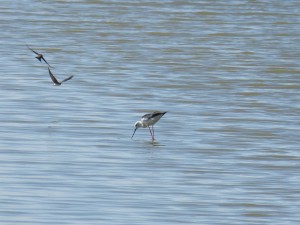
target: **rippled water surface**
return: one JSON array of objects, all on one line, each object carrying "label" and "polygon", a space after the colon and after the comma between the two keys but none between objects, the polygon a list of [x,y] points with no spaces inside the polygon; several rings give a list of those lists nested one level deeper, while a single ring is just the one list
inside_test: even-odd
[{"label": "rippled water surface", "polygon": [[[155,1],[62,0],[48,1],[26,0],[14,1],[2,0],[0,4],[1,45],[0,52],[0,118],[1,122],[0,141],[0,223],[5,225],[26,224],[143,224],[147,225],[160,224],[252,224],[299,224],[300,190],[300,126],[300,76],[300,5],[299,1],[234,0],[230,1],[181,1],[177,0]],[[155,125],[156,142],[151,142],[148,129],[139,129],[132,140],[133,125],[143,114],[157,110],[169,112]],[[53,86],[48,73],[46,64],[37,60],[26,44],[44,55],[58,81],[74,74],[73,79],[59,86]]]}]

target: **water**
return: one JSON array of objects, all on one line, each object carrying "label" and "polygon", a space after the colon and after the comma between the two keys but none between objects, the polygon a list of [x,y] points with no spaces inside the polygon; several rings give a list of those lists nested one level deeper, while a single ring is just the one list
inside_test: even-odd
[{"label": "water", "polygon": [[[299,46],[300,1],[146,1],[97,1],[93,0],[41,1],[25,0],[12,2],[4,0],[0,2],[1,46],[0,118],[1,122],[0,141],[0,224],[6,224],[171,224],[299,224],[300,168],[299,163],[300,117]],[[156,142],[152,143],[147,129],[139,129],[132,141],[133,125],[143,114],[156,110],[169,111],[155,126]],[[60,81],[69,75],[74,75],[73,79],[58,87],[52,86],[46,64],[36,60],[26,44],[45,55],[46,60],[54,67],[52,71]]]}]

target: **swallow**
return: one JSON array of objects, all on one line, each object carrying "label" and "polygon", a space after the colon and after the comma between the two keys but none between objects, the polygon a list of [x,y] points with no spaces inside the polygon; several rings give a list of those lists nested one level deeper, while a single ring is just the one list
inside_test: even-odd
[{"label": "swallow", "polygon": [[42,60],[51,67],[52,67],[45,59],[43,55],[37,52],[32,49],[27,45],[28,49],[29,49],[37,55],[35,58],[37,58],[41,63],[41,59]]},{"label": "swallow", "polygon": [[73,75],[67,78],[60,82],[58,81],[52,73],[49,67],[48,68],[49,74],[51,79],[53,83],[53,85],[58,86],[59,86],[64,82],[69,80],[73,78]]}]

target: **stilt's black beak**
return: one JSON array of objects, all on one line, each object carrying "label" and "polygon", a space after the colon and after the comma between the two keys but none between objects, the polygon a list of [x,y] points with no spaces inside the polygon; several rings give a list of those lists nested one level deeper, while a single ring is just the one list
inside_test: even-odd
[{"label": "stilt's black beak", "polygon": [[137,129],[137,127],[136,127],[131,138],[132,139]]}]

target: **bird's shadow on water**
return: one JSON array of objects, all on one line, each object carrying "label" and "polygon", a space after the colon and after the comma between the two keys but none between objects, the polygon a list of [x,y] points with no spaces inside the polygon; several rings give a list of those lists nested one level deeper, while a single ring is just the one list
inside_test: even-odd
[{"label": "bird's shadow on water", "polygon": [[153,146],[155,147],[156,146],[165,146],[165,145],[157,141],[149,141],[148,143]]},{"label": "bird's shadow on water", "polygon": [[156,147],[160,147],[165,146],[165,145],[155,140],[154,141],[150,140],[146,141],[147,140],[132,140],[132,141],[137,143],[140,144],[141,144],[148,147],[151,146]]}]

